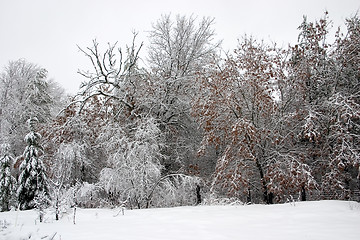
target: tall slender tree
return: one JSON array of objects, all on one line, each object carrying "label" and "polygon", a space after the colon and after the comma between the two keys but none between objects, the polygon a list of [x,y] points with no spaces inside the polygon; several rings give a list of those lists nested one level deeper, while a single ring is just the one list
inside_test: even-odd
[{"label": "tall slender tree", "polygon": [[11,155],[8,150],[9,150],[9,147],[4,144],[3,143],[2,150],[3,154],[1,159],[0,160],[0,211],[6,211],[10,210],[10,208],[15,202],[16,184],[16,180],[12,175],[12,169],[11,167],[13,163],[13,159]]},{"label": "tall slender tree", "polygon": [[45,166],[41,159],[42,149],[40,142],[41,135],[36,131],[36,123],[38,122],[37,118],[31,118],[26,122],[28,123],[30,132],[25,136],[25,141],[27,145],[23,154],[23,161],[20,166],[19,187],[17,191],[18,200],[20,205],[20,209],[30,209],[35,207],[34,199],[44,193],[48,192],[46,171]]}]

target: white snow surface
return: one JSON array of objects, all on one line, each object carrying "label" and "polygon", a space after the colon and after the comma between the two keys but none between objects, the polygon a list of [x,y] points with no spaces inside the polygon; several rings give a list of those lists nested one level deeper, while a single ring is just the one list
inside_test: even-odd
[{"label": "white snow surface", "polygon": [[62,217],[59,221],[55,221],[52,214],[48,213],[43,223],[39,223],[36,210],[24,211],[14,211],[0,213],[0,240],[39,239],[74,240],[98,240],[119,239],[134,240],[143,239],[150,240],[154,239],[159,240],[189,240],[193,239],[200,240],[223,240],[228,239],[255,240],[259,239],[296,240],[316,239],[337,240],[343,239],[350,240],[360,239],[360,203],[340,201],[316,201],[274,205],[232,205],[210,206],[182,207],[157,209],[125,210],[125,214],[118,214],[119,209],[76,209],[76,225],[73,224],[73,214],[71,213]]}]

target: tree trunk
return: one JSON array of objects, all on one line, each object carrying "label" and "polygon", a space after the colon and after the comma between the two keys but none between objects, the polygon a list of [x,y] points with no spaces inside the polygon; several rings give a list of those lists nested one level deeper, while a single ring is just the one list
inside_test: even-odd
[{"label": "tree trunk", "polygon": [[76,222],[76,206],[74,206],[74,210],[73,219],[73,223],[75,226]]},{"label": "tree trunk", "polygon": [[196,188],[197,204],[197,205],[201,204],[202,200],[201,199],[201,192],[200,191],[201,189],[199,185],[197,185]]},{"label": "tree trunk", "polygon": [[266,203],[269,204],[273,204],[274,194],[271,192],[267,194],[267,198],[266,201],[267,199]]},{"label": "tree trunk", "polygon": [[259,161],[257,159],[256,161],[256,165],[258,169],[260,175],[261,183],[262,181],[263,193],[263,199],[266,204],[272,204],[273,202],[273,193],[268,193],[266,183],[264,179],[264,175],[262,167]]},{"label": "tree trunk", "polygon": [[[346,200],[350,200],[350,179],[347,177],[346,177],[349,173],[349,169],[347,165],[344,170],[345,174],[344,185],[345,183],[345,189],[344,193],[345,191],[344,198]],[[344,164],[346,164],[345,162]]]},{"label": "tree trunk", "polygon": [[302,186],[301,193],[301,201],[306,201],[306,193],[305,186]]},{"label": "tree trunk", "polygon": [[59,204],[60,206],[59,201],[59,191],[56,192],[55,208],[55,220],[58,221],[59,219]]},{"label": "tree trunk", "polygon": [[43,222],[43,218],[44,214],[43,209],[41,206],[39,209],[39,218],[40,222]]},{"label": "tree trunk", "polygon": [[248,187],[248,194],[247,199],[247,203],[251,203],[251,189],[252,188]]}]

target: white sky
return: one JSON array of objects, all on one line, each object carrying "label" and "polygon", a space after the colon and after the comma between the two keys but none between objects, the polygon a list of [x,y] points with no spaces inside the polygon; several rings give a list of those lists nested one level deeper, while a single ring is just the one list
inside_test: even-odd
[{"label": "white sky", "polygon": [[[360,8],[360,0],[252,0],[149,0],[0,0],[0,67],[1,71],[10,61],[22,58],[47,69],[51,78],[56,79],[69,93],[75,93],[83,79],[77,72],[79,68],[84,70],[91,69],[85,56],[79,52],[76,45],[83,47],[91,46],[91,42],[95,37],[105,49],[107,42],[119,41],[119,45],[124,47],[131,42],[133,29],[139,32],[138,43],[142,42],[147,43],[147,31],[151,30],[151,24],[161,17],[161,14],[193,14],[200,17],[207,16],[215,17],[215,29],[219,39],[223,39],[223,48],[230,51],[236,47],[237,39],[246,33],[254,35],[258,39],[272,40],[285,46],[289,42],[295,43],[298,33],[297,28],[302,21],[302,16],[307,15],[309,20],[315,20],[323,16],[324,11],[328,10],[335,27],[341,25],[346,18],[357,13]],[[141,56],[146,57],[145,46]]]}]

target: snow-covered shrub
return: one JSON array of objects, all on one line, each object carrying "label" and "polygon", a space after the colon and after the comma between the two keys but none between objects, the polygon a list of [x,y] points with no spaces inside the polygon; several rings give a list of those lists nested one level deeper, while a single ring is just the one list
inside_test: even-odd
[{"label": "snow-covered shrub", "polygon": [[200,179],[196,177],[189,176],[181,174],[172,174],[167,176],[164,176],[158,184],[154,186],[153,192],[149,199],[151,206],[156,207],[168,207],[190,205],[194,205],[198,203],[197,194],[196,190],[200,183]]},{"label": "snow-covered shrub", "polygon": [[68,188],[59,188],[61,187],[54,185],[56,186],[52,186],[51,194],[50,198],[51,198],[50,206],[53,211],[56,220],[57,220],[61,219],[63,215],[68,213],[70,208],[74,206],[75,206],[75,202],[74,195],[75,189],[74,187]]},{"label": "snow-covered shrub", "polygon": [[[129,207],[145,208],[148,204],[147,199],[153,185],[160,179],[162,167],[161,162],[162,157],[161,152],[162,143],[161,132],[153,118],[149,118],[141,121],[137,126],[134,133],[128,136],[119,129],[108,129],[110,135],[105,136],[109,138],[111,145],[107,146],[111,153],[108,160],[108,167],[103,169],[100,174],[100,182],[107,192],[117,195],[120,201],[128,201]],[[117,134],[113,134],[115,131]]]},{"label": "snow-covered shrub", "polygon": [[127,134],[119,127],[112,126],[107,129],[108,133],[104,133],[102,137],[106,139],[107,147],[111,153],[108,162],[108,166],[101,171],[100,176],[100,183],[106,192],[112,204],[117,205],[127,202],[127,207],[132,208],[164,207],[186,205],[193,205],[197,203],[196,187],[199,182],[199,178],[187,176],[183,174],[176,174],[162,175],[163,166],[161,163],[164,157],[161,153],[164,142],[161,132],[154,118],[148,118],[140,121],[132,134]]},{"label": "snow-covered shrub", "polygon": [[107,206],[107,195],[103,188],[97,184],[92,184],[85,182],[80,185],[78,185],[74,195],[74,204],[77,206],[87,208],[94,208]]},{"label": "snow-covered shrub", "polygon": [[245,203],[241,201],[237,198],[233,197],[227,198],[228,197],[219,196],[213,193],[213,194],[208,195],[204,200],[203,203],[205,205],[244,205]]},{"label": "snow-covered shrub", "polygon": [[34,205],[38,212],[39,216],[39,221],[42,222],[45,214],[45,209],[49,206],[50,200],[47,193],[43,191],[40,191],[35,197],[33,201],[34,201]]}]

